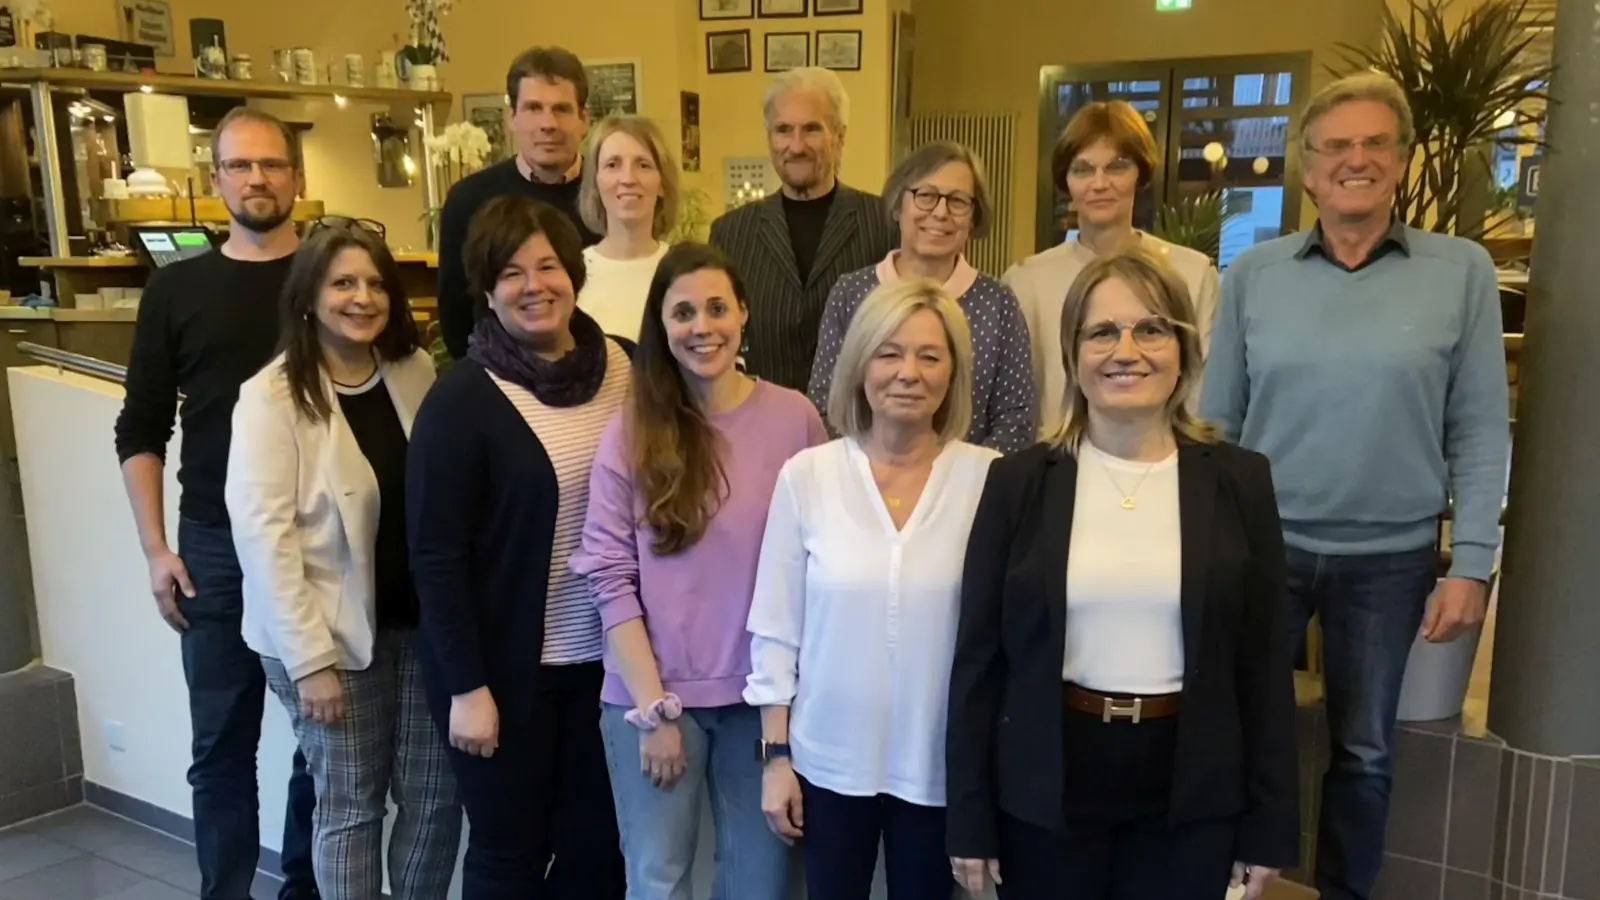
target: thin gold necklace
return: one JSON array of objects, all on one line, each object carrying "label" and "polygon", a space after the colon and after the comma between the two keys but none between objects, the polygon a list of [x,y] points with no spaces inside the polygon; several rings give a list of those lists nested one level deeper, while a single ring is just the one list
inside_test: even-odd
[{"label": "thin gold necklace", "polygon": [[1102,451],[1095,448],[1096,459],[1102,471],[1117,493],[1123,495],[1120,505],[1123,510],[1133,511],[1136,507],[1135,496],[1142,485],[1155,466],[1160,464],[1159,461],[1148,464],[1131,491],[1125,491],[1117,480],[1104,460]]}]

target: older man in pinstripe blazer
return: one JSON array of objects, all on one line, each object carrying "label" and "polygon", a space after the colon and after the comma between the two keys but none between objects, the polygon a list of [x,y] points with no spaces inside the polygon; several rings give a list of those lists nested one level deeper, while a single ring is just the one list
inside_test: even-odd
[{"label": "older man in pinstripe blazer", "polygon": [[782,181],[781,193],[725,214],[712,224],[710,242],[732,256],[751,296],[744,357],[748,373],[791,389],[805,391],[810,374],[822,315],[830,289],[841,275],[870,265],[885,257],[899,241],[876,196],[851,189],[836,180],[849,114],[849,99],[836,74],[823,68],[805,68],[779,73],[768,87],[763,104],[772,162]]}]

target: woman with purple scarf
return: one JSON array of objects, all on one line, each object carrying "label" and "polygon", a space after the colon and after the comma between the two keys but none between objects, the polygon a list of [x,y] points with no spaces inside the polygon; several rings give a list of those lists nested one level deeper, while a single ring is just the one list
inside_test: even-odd
[{"label": "woman with purple scarf", "polygon": [[630,379],[628,353],[574,304],[586,278],[580,237],[562,213],[532,198],[505,195],[489,202],[472,218],[463,253],[470,291],[480,309],[467,357],[442,376],[416,416],[408,458],[407,511],[412,567],[421,609],[420,654],[434,718],[446,740],[470,827],[463,877],[463,900],[542,897],[622,898],[624,872],[598,716],[602,680],[603,628],[583,577],[570,571],[569,558],[581,541],[591,468],[603,431],[627,398]]}]

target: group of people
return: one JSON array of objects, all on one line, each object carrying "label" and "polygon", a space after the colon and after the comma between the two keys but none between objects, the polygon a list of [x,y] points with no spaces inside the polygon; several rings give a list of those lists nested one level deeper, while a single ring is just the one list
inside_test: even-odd
[{"label": "group of people", "polygon": [[[1382,853],[1399,682],[1414,634],[1444,641],[1484,617],[1507,448],[1506,391],[1492,263],[1477,246],[1390,223],[1412,131],[1400,90],[1375,74],[1338,81],[1315,96],[1300,125],[1318,226],[1242,253],[1221,282],[1208,259],[1133,228],[1134,197],[1155,175],[1158,151],[1140,116],[1124,103],[1092,103],[1060,135],[1049,168],[1078,215],[1078,235],[992,279],[963,256],[996,215],[980,161],[963,146],[935,142],[899,161],[879,197],[839,183],[849,99],[831,72],[805,68],[774,77],[762,109],[782,192],[719,217],[707,243],[666,244],[677,206],[676,164],[657,126],[636,116],[589,125],[583,65],[561,48],[532,48],[511,63],[506,86],[518,154],[456,183],[442,213],[438,319],[454,364],[436,379],[379,223],[334,217],[298,233],[289,214],[304,183],[293,133],[265,112],[236,109],[215,130],[216,186],[232,217],[221,250],[156,271],[143,298],[116,442],[160,614],[180,633],[191,702],[196,839],[205,900],[243,900],[257,860],[255,758],[266,691],[281,700],[298,739],[283,846],[284,898],[442,900],[468,823],[464,898],[688,900],[703,802],[715,813],[715,898],[784,898],[797,843],[810,897],[865,900],[881,858],[893,900],[945,898],[955,886],[1010,898],[1220,898],[1232,882],[1252,897],[1300,855],[1291,668],[1312,613],[1322,622],[1333,761],[1325,780],[1316,881],[1325,898],[1369,897]],[[177,551],[166,542],[161,473],[176,414],[183,426]],[[1452,570],[1437,580],[1436,521],[1454,503]]]}]

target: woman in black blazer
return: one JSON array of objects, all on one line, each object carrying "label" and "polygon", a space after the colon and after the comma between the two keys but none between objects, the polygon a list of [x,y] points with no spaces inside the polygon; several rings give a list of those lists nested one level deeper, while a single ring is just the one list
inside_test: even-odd
[{"label": "woman in black blazer", "polygon": [[1137,251],[1091,262],[1067,295],[1061,328],[1067,377],[1067,423],[1051,441],[992,464],[967,551],[947,732],[948,848],[956,881],[975,892],[996,881],[1003,900],[1221,900],[1230,883],[1245,883],[1250,898],[1298,855],[1292,672],[1280,637],[1285,584],[1283,543],[1268,462],[1256,453],[1218,442],[1184,405],[1202,368],[1193,309],[1182,280],[1156,257]]},{"label": "woman in black blazer", "polygon": [[406,491],[412,566],[421,611],[420,657],[435,721],[445,736],[470,827],[463,873],[463,900],[611,900],[624,892],[619,840],[599,724],[602,631],[584,579],[569,570],[569,557],[580,541],[592,462],[603,430],[628,395],[629,365],[625,351],[574,305],[585,276],[580,237],[563,214],[529,197],[505,196],[488,201],[470,223],[463,255],[470,287],[482,310],[466,357],[440,378],[417,415],[410,444]]}]

